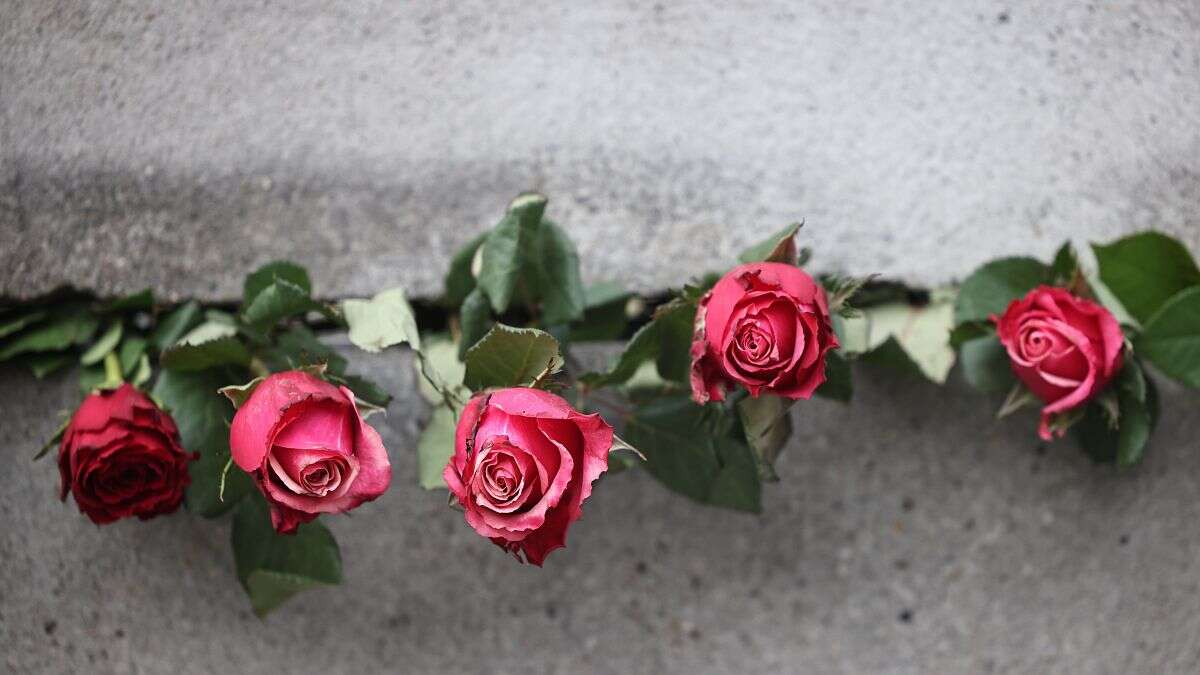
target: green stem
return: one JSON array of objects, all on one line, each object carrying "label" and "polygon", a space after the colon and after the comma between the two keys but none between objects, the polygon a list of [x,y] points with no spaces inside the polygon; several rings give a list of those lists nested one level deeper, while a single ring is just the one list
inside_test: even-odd
[{"label": "green stem", "polygon": [[115,351],[111,351],[104,357],[103,361],[105,372],[105,384],[115,386],[122,384],[124,381],[120,361]]}]

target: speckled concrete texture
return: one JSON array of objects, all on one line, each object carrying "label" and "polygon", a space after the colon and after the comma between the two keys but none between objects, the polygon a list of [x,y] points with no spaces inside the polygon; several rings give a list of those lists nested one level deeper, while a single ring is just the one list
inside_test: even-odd
[{"label": "speckled concrete texture", "polygon": [[1165,387],[1163,420],[1144,463],[1129,472],[1093,465],[1068,443],[1039,444],[1032,414],[995,422],[991,402],[956,385],[938,389],[877,370],[859,369],[856,399],[849,407],[819,399],[797,406],[797,435],[779,465],[783,481],[766,490],[765,513],[758,517],[701,507],[669,493],[640,471],[606,478],[599,484],[563,550],[552,555],[543,570],[520,565],[469,529],[440,493],[415,486],[415,429],[426,408],[413,390],[409,359],[404,354],[354,355],[354,365],[378,375],[399,396],[379,426],[397,472],[392,490],[350,516],[327,519],[342,546],[345,585],[305,593],[263,621],[254,618],[234,578],[227,523],[182,515],[98,528],[55,498],[57,476],[53,461],[28,462],[31,452],[56,424],[50,412],[76,402],[73,377],[42,384],[11,368],[0,370],[8,395],[0,399],[7,468],[0,476],[0,669],[21,673],[346,673],[381,672],[440,673],[1195,673],[1200,666],[1200,513],[1195,411],[1200,395]]},{"label": "speckled concrete texture", "polygon": [[718,268],[762,233],[803,216],[821,270],[880,273],[922,284],[958,278],[984,259],[1011,252],[1047,255],[1065,238],[1105,240],[1140,228],[1159,227],[1200,248],[1200,10],[1195,0],[1151,2],[760,2],[428,3],[222,0],[192,5],[102,0],[7,0],[0,13],[0,294],[29,296],[68,282],[112,294],[153,284],[168,296],[235,297],[243,270],[281,256],[311,265],[320,292],[339,297],[403,283],[419,296],[437,293],[443,264],[457,245],[496,220],[508,198],[522,189],[541,189],[552,197],[551,212],[582,246],[587,279],[618,278],[644,290],[680,283],[680,271]]}]

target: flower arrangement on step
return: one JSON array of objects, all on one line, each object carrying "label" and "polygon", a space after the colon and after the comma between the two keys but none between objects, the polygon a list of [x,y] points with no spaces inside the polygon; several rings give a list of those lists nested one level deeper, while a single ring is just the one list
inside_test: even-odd
[{"label": "flower arrangement on step", "polygon": [[[77,364],[83,401],[39,454],[58,449],[59,493],[97,525],[186,511],[210,519],[232,513],[231,541],[237,576],[256,612],[263,615],[305,588],[338,583],[343,576],[339,546],[320,516],[362,508],[399,484],[446,490],[466,525],[520,562],[543,566],[610,475],[642,468],[668,489],[702,504],[759,513],[765,486],[779,480],[776,465],[792,434],[791,408],[814,396],[849,402],[853,391],[851,361],[888,367],[942,384],[957,361],[968,383],[985,392],[1006,393],[1000,416],[1040,404],[1036,433],[1047,442],[1071,433],[1094,460],[1128,466],[1142,458],[1159,413],[1150,367],[1187,386],[1200,386],[1200,271],[1182,244],[1150,231],[1094,248],[1098,271],[1089,273],[1067,243],[1049,264],[1030,258],[1006,258],[985,264],[958,286],[919,291],[879,280],[809,273],[810,251],[796,246],[801,224],[785,226],[729,262],[729,270],[693,274],[667,297],[653,303],[612,283],[582,284],[579,253],[563,229],[546,217],[547,199],[529,192],[513,199],[495,226],[472,239],[450,262],[439,307],[448,315],[447,329],[423,333],[403,289],[331,304],[314,298],[308,272],[292,262],[273,262],[247,275],[237,310],[187,302],[167,308],[149,290],[106,303],[74,294],[0,309],[0,361],[16,361],[43,378]],[[419,475],[394,479],[389,452],[368,419],[392,400],[380,386],[351,372],[347,358],[318,337],[324,329],[341,330],[363,351],[409,350],[419,389],[431,407],[416,447]]]}]

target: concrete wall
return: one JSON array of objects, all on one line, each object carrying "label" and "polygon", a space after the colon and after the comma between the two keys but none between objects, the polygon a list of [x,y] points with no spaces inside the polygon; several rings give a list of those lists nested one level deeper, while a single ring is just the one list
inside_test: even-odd
[{"label": "concrete wall", "polygon": [[8,0],[0,8],[0,219],[6,241],[0,256],[0,293],[29,295],[68,281],[113,293],[152,283],[172,295],[235,296],[243,269],[283,255],[314,265],[320,290],[335,297],[402,283],[420,295],[438,291],[442,265],[456,245],[497,218],[508,198],[522,189],[541,188],[585,253],[587,278],[616,277],[646,290],[680,282],[679,266],[698,271],[721,266],[761,233],[804,216],[818,266],[937,284],[962,275],[984,259],[1002,253],[1047,254],[1065,238],[1104,239],[1145,227],[1160,227],[1200,246],[1200,6],[1192,0],[1164,2],[764,2],[432,3],[220,0],[191,6],[112,1]]}]

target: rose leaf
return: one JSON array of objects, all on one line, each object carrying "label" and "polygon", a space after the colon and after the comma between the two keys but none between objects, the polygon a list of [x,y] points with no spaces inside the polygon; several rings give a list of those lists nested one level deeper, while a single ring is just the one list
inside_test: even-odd
[{"label": "rose leaf", "polygon": [[526,385],[537,382],[558,371],[563,363],[558,341],[547,332],[530,328],[515,328],[497,323],[481,340],[468,350],[465,361],[464,383],[475,392],[491,387],[510,387]]},{"label": "rose leaf", "polygon": [[1175,239],[1159,232],[1144,232],[1126,237],[1106,245],[1092,244],[1098,262],[1100,279],[1121,303],[1128,312],[1141,322],[1146,322],[1172,298],[1187,288],[1200,285],[1200,270],[1185,247]]}]

